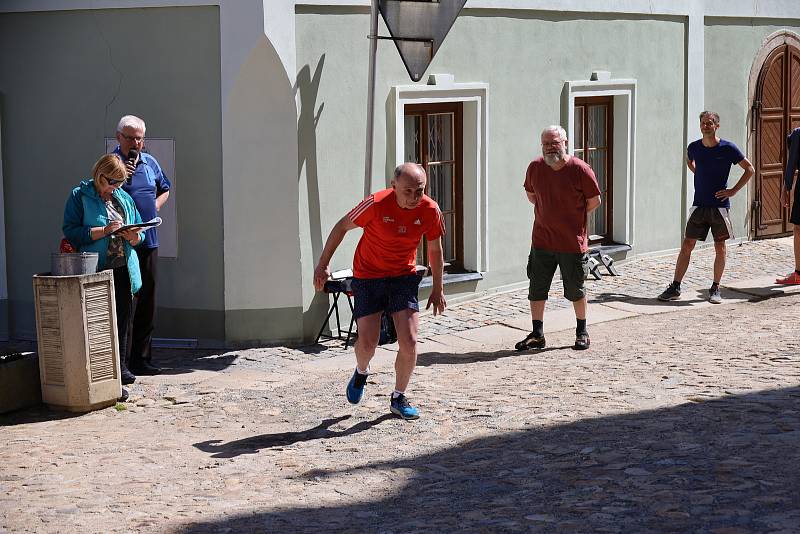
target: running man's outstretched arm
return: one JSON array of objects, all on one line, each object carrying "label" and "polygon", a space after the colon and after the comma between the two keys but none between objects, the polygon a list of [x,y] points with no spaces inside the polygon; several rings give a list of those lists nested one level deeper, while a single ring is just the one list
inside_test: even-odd
[{"label": "running man's outstretched arm", "polygon": [[433,310],[434,316],[443,313],[446,307],[446,302],[443,290],[443,273],[444,263],[441,237],[434,240],[428,240],[427,244],[428,248],[428,258],[433,280],[431,292],[426,308],[428,310],[433,304]]},{"label": "running man's outstretched arm", "polygon": [[336,223],[331,231],[314,272],[314,286],[317,291],[321,291],[330,276],[330,270],[329,265],[333,255],[348,231],[357,228],[357,225],[351,221],[349,217],[346,215]]}]

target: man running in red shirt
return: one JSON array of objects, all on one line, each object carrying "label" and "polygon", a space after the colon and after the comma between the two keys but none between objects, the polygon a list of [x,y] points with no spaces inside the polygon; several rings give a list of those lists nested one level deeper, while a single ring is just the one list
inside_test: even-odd
[{"label": "man running in red shirt", "polygon": [[350,403],[357,404],[363,396],[369,365],[379,341],[381,317],[384,311],[392,317],[397,334],[399,348],[395,362],[396,380],[390,406],[391,411],[404,419],[418,419],[419,410],[411,405],[405,395],[417,358],[416,344],[419,320],[418,289],[421,277],[416,274],[416,251],[423,234],[427,240],[428,256],[433,282],[426,309],[432,306],[434,315],[442,313],[446,306],[443,290],[443,257],[441,237],[444,233],[444,219],[436,202],[424,193],[427,179],[424,169],[415,163],[404,163],[396,168],[390,188],[370,195],[340,220],[331,231],[314,272],[314,287],[320,292],[330,275],[330,260],[347,232],[358,227],[364,228],[354,256],[352,289],[354,296],[354,314],[358,327],[358,337],[355,345],[356,369],[346,388],[346,396]]}]

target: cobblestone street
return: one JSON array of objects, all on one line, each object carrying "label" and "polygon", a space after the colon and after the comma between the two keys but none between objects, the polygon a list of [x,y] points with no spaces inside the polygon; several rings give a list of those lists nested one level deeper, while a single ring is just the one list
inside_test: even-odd
[{"label": "cobblestone street", "polygon": [[639,258],[618,266],[623,275],[589,282],[591,349],[574,352],[574,315],[556,283],[545,316],[546,350],[516,353],[512,346],[531,328],[525,289],[512,291],[453,306],[442,317],[422,316],[418,363],[408,396],[421,410],[420,420],[406,423],[388,413],[394,376],[392,346],[378,349],[362,404],[350,407],[343,394],[355,360],[338,340],[313,347],[273,347],[221,352],[160,349],[155,359],[169,369],[164,375],[137,379],[128,403],[82,415],[52,412],[42,407],[0,416],[0,532],[454,532],[705,532],[709,533],[798,532],[800,514],[800,287],[778,287],[772,281],[791,269],[791,240],[781,239],[730,245],[721,306],[705,302],[714,249],[696,250],[680,302],[660,303],[654,299],[672,279],[675,256]]}]

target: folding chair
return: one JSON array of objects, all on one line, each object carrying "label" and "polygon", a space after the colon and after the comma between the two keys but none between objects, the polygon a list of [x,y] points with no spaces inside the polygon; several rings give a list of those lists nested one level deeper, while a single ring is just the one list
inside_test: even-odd
[{"label": "folding chair", "polygon": [[[589,263],[589,275],[594,277],[597,281],[601,279],[599,269],[602,264],[611,276],[620,276],[620,274],[613,265],[615,260],[605,253],[603,246],[588,249]],[[625,244],[626,250],[630,250],[630,246],[626,245]]]},{"label": "folding chair", "polygon": [[[344,349],[348,347],[352,334],[355,322],[354,315],[354,308],[352,300],[352,292],[351,287],[352,277],[342,279],[328,280],[325,284],[323,290],[324,292],[333,296],[333,301],[316,338],[315,343],[319,342],[320,338],[345,340]],[[351,313],[351,320],[345,336],[341,325],[339,312],[338,308],[339,298],[343,293],[346,297]],[[337,328],[337,335],[333,335],[333,328],[330,335],[323,332],[329,325],[331,317],[335,313]]]}]

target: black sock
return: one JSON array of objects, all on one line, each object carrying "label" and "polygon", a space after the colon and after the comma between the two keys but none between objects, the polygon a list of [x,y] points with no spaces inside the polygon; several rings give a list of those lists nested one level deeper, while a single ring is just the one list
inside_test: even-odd
[{"label": "black sock", "polygon": [[679,290],[681,286],[681,282],[676,280],[673,280],[673,286],[677,287]]},{"label": "black sock", "polygon": [[543,321],[539,320],[532,320],[532,333],[537,337],[543,337]]},{"label": "black sock", "polygon": [[576,333],[577,334],[587,333],[586,323],[586,319],[577,319],[576,322],[577,322]]},{"label": "black sock", "polygon": [[719,284],[719,282],[713,282],[710,289],[712,289],[713,290],[718,288]]},{"label": "black sock", "polygon": [[800,269],[796,269],[795,271],[799,276],[800,274]]}]

